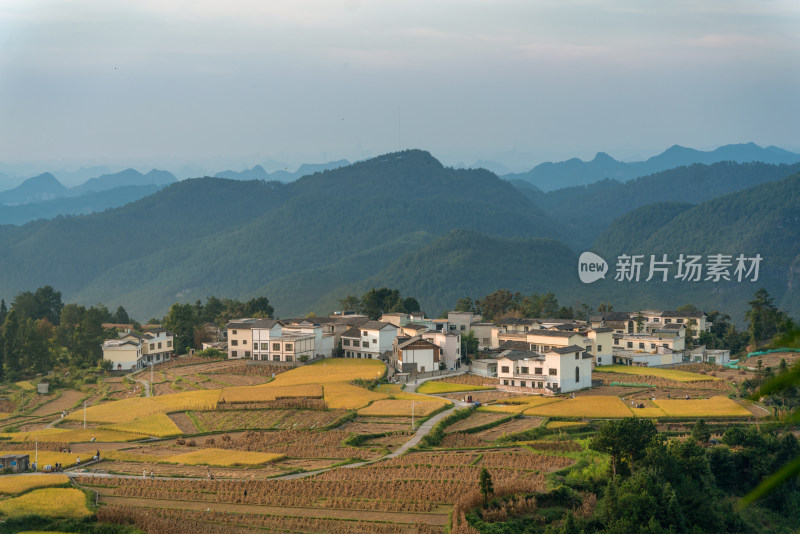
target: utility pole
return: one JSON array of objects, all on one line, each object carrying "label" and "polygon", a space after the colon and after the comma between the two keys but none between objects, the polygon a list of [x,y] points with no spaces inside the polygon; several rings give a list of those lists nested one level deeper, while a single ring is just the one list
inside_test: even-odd
[{"label": "utility pole", "polygon": [[414,429],[414,413],[415,401],[412,400],[412,417],[411,426],[412,432]]},{"label": "utility pole", "polygon": [[83,428],[86,429],[86,408],[89,401],[90,400],[88,400],[84,402],[83,407],[83,416],[84,414],[83,420],[84,418],[83,424]]}]

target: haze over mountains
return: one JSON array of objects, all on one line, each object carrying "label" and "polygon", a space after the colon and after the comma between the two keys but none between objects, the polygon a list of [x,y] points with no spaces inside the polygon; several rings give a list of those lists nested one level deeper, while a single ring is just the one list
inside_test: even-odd
[{"label": "haze over mountains", "polygon": [[624,181],[674,168],[698,163],[709,164],[726,161],[741,163],[752,162],[760,162],[772,164],[788,164],[800,162],[800,154],[796,154],[774,146],[763,148],[753,143],[725,145],[712,151],[702,151],[675,145],[663,152],[644,161],[628,163],[616,160],[607,154],[599,151],[592,161],[583,161],[577,158],[557,163],[543,163],[524,173],[507,174],[502,177],[511,180],[517,179],[526,181],[545,192],[568,187],[589,184],[606,178]]},{"label": "haze over mountains", "polygon": [[[210,295],[244,298],[265,294],[281,316],[327,313],[347,294],[360,294],[372,287],[389,286],[416,297],[430,314],[437,314],[465,296],[479,298],[501,287],[525,293],[553,291],[563,305],[614,303],[616,309],[691,304],[710,310],[723,307],[737,319],[755,289],[764,285],[784,309],[800,312],[798,266],[800,259],[800,165],[753,163],[699,164],[675,168],[624,183],[612,180],[545,193],[521,181],[510,183],[485,170],[448,169],[426,151],[410,149],[302,177],[290,183],[203,178],[150,186],[158,190],[144,198],[97,213],[37,221],[19,226],[0,226],[0,273],[0,295],[8,301],[18,292],[48,284],[63,292],[66,300],[90,304],[123,305],[139,321],[163,314],[173,302],[203,300]],[[613,276],[615,256],[625,251],[646,254],[761,254],[764,258],[759,283],[615,282]],[[607,259],[612,275],[589,286],[577,278],[577,254],[589,248]],[[6,210],[88,199],[93,195],[115,195],[122,186],[90,194],[2,208]],[[146,175],[133,172],[125,176],[140,185],[126,185],[134,196]],[[45,175],[34,182],[58,187]],[[169,181],[166,173],[151,177]]]}]

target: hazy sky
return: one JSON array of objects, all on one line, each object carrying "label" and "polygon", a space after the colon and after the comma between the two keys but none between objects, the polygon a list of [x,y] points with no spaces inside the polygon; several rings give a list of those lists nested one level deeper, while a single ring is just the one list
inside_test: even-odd
[{"label": "hazy sky", "polygon": [[210,170],[239,169],[272,159],[294,164],[345,158],[353,160],[412,146],[427,149],[447,163],[494,159],[514,168],[575,156],[590,158],[599,150],[626,160],[648,157],[674,144],[706,149],[747,140],[800,151],[800,2],[759,0],[620,1],[454,0],[450,1],[266,0],[3,0],[0,4],[0,162],[60,160],[66,165],[105,163],[169,167],[191,164]]}]

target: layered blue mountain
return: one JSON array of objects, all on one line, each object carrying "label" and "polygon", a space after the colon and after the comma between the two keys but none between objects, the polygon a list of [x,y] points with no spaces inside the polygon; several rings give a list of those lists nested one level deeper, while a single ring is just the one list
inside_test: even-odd
[{"label": "layered blue mountain", "polygon": [[0,204],[13,205],[23,204],[31,202],[39,202],[56,198],[67,194],[69,190],[62,184],[51,174],[46,172],[37,176],[29,178],[15,188],[0,192]]},{"label": "layered blue mountain", "polygon": [[[436,315],[464,296],[478,298],[501,287],[524,293],[553,291],[564,306],[613,302],[617,309],[692,304],[708,310],[722,307],[737,320],[756,287],[749,283],[646,283],[618,285],[611,277],[588,286],[577,278],[578,234],[590,248],[614,263],[613,256],[625,250],[644,254],[760,254],[765,258],[758,286],[764,285],[786,310],[799,312],[797,266],[800,262],[800,175],[797,166],[723,163],[684,167],[626,183],[610,181],[566,192],[546,193],[530,187],[526,194],[488,171],[446,168],[426,151],[408,150],[303,177],[291,183],[203,178],[180,181],[137,201],[99,213],[36,221],[20,226],[0,226],[0,296],[9,300],[21,290],[50,284],[62,291],[66,300],[87,304],[122,305],[139,320],[163,314],[172,303],[201,301],[210,295],[239,298],[267,295],[280,316],[330,312],[341,297],[386,285],[418,298],[426,311]],[[600,219],[592,203],[619,210],[619,221]],[[585,212],[596,215],[575,226]]]},{"label": "layered blue mountain", "polygon": [[758,162],[773,164],[791,164],[800,162],[800,155],[774,146],[763,148],[753,143],[725,145],[712,151],[702,151],[675,145],[658,155],[643,161],[626,163],[615,159],[605,153],[599,152],[592,161],[583,161],[577,158],[557,163],[547,162],[538,165],[528,172],[503,175],[505,179],[526,181],[544,191],[549,191],[592,183],[605,179],[625,181],[681,166],[696,164],[711,164],[724,161],[730,161],[739,163]]},{"label": "layered blue mountain", "polygon": [[251,169],[246,169],[242,171],[236,171],[228,170],[217,173],[214,177],[238,180],[256,180],[290,182],[295,180],[303,176],[334,169],[349,165],[346,159],[319,164],[303,164],[294,172],[289,172],[286,170],[279,170],[269,173],[260,165],[256,165]]}]

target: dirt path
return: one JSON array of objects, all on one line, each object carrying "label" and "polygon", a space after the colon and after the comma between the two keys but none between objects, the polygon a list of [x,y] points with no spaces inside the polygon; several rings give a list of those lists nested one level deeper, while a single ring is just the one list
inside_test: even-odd
[{"label": "dirt path", "polygon": [[448,515],[431,513],[390,512],[351,510],[324,508],[307,508],[272,506],[253,504],[188,501],[127,497],[111,495],[106,492],[107,488],[92,488],[97,491],[100,503],[127,505],[148,508],[165,508],[203,511],[208,510],[246,514],[298,517],[325,519],[336,519],[416,524],[421,523],[431,525],[442,526],[448,524]]}]

